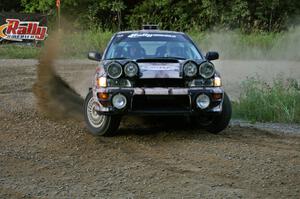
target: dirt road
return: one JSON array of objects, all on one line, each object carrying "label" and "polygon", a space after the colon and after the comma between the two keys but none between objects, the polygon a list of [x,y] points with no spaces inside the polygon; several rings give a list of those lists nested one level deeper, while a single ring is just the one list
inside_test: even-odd
[{"label": "dirt road", "polygon": [[[31,90],[36,75],[35,61],[0,61],[0,198],[300,198],[300,136],[280,135],[250,128],[243,128],[236,126],[231,127],[219,135],[212,135],[200,130],[178,127],[169,128],[158,125],[154,126],[132,125],[120,128],[118,136],[110,138],[94,137],[88,134],[82,123],[70,120],[62,121],[54,121],[43,117],[36,112],[35,99]],[[61,75],[83,95],[95,67],[94,63],[64,63],[57,69]]]}]

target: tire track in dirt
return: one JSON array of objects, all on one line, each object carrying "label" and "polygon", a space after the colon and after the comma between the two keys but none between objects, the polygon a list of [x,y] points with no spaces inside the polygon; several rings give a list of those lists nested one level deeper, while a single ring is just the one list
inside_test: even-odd
[{"label": "tire track in dirt", "polygon": [[[115,143],[106,140],[105,142],[104,142],[106,147],[115,149],[117,148],[121,150],[119,151],[123,153],[126,155],[132,160],[138,162],[139,162],[145,165],[150,166],[154,169],[158,169],[158,168],[181,174],[186,173],[193,173],[201,171],[196,167],[191,166],[193,165],[185,166],[181,165],[181,167],[176,166],[171,162],[165,161],[160,158],[164,156],[163,155],[158,153],[157,152],[150,155],[147,155],[149,149],[145,146],[141,145],[137,146],[132,144],[119,144],[116,146],[111,147]],[[97,138],[100,139],[102,138]]]},{"label": "tire track in dirt", "polygon": [[[290,136],[289,139],[286,139],[286,136],[284,136],[273,134],[263,130],[256,129],[243,127],[244,128],[237,127],[234,129],[239,130],[245,130],[254,131],[258,132],[256,133],[251,137],[248,135],[246,136],[242,134],[239,134],[235,136],[229,135],[227,136],[225,135],[226,138],[233,142],[239,143],[243,143],[251,145],[255,145],[261,147],[272,148],[275,150],[286,150],[284,151],[289,152],[293,151],[296,152],[300,152],[300,144],[299,142],[293,143],[289,140],[293,140],[294,137],[296,141],[298,137],[299,136]],[[259,137],[254,137],[257,135]]]}]

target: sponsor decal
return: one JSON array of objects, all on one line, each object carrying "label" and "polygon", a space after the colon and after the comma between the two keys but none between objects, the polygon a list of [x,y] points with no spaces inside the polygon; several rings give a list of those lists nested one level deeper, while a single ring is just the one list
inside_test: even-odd
[{"label": "sponsor decal", "polygon": [[21,21],[18,19],[6,19],[6,24],[1,25],[0,28],[0,38],[3,39],[8,40],[15,41],[32,40],[37,40],[39,41],[44,40],[48,36],[47,31],[47,27],[45,26],[41,26],[40,27],[39,22],[33,21]]},{"label": "sponsor decal", "polygon": [[166,64],[158,63],[139,63],[139,68],[141,73],[141,77],[140,78],[163,78],[181,78],[180,75],[180,64],[176,63],[170,63]]},{"label": "sponsor decal", "polygon": [[140,63],[139,66],[140,66],[140,70],[145,71],[143,70],[148,71],[146,70],[151,71],[178,71],[179,73],[180,65],[177,63],[170,63],[166,64],[160,63]]},{"label": "sponsor decal", "polygon": [[143,37],[149,37],[147,38],[152,37],[165,37],[172,38],[176,38],[176,35],[168,34],[162,34],[156,33],[158,34],[144,33],[133,33],[127,36],[130,38],[134,38]]}]

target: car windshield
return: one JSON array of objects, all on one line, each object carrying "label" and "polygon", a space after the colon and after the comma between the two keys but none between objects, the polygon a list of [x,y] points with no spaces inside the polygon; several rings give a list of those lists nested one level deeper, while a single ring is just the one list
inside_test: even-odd
[{"label": "car windshield", "polygon": [[105,55],[105,59],[140,59],[163,58],[190,59],[202,59],[202,58],[199,52],[192,42],[183,35],[182,34],[160,33],[132,33],[122,34],[120,33],[115,36]]}]

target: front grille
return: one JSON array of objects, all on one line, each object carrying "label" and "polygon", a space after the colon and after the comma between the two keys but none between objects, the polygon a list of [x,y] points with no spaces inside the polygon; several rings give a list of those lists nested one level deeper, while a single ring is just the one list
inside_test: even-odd
[{"label": "front grille", "polygon": [[166,95],[135,95],[137,96],[133,96],[132,107],[131,107],[133,111],[138,110],[149,110],[170,111],[176,111],[174,110],[182,111],[186,111],[190,109],[190,97],[187,95],[180,95],[176,96]]},{"label": "front grille", "polygon": [[170,78],[164,79],[159,79],[155,78],[157,79],[140,79],[136,80],[135,84],[133,85],[136,87],[150,87],[148,88],[155,87],[186,87],[186,82],[182,79],[174,79]]}]

